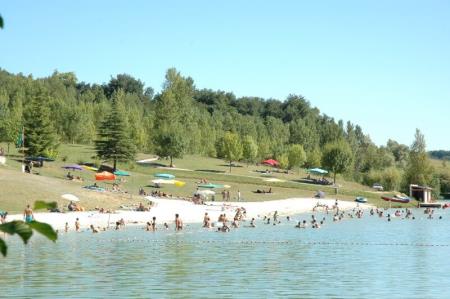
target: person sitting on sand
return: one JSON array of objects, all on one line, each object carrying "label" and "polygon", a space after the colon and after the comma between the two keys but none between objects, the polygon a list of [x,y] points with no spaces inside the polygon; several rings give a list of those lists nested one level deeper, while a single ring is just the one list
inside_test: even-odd
[{"label": "person sitting on sand", "polygon": [[182,230],[183,228],[183,222],[179,216],[179,214],[175,214],[175,230],[178,231]]}]

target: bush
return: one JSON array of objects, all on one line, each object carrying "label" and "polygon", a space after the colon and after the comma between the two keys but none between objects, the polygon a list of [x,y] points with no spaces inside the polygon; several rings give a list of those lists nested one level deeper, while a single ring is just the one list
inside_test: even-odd
[{"label": "bush", "polygon": [[377,170],[373,170],[368,173],[364,176],[363,183],[368,186],[372,186],[376,183],[380,183],[384,188],[386,190],[392,191],[393,190],[399,190],[401,184],[402,176],[401,172],[396,168],[392,167],[381,171]]}]

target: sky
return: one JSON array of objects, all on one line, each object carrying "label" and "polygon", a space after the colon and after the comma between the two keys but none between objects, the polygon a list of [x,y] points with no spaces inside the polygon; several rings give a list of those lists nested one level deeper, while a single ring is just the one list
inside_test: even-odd
[{"label": "sky", "polygon": [[447,134],[450,124],[450,1],[381,0],[301,1],[204,0],[192,1],[133,1],[97,0],[57,1],[53,0],[27,1],[18,0],[0,3],[0,11],[6,26],[0,32],[0,68],[13,73],[31,74],[35,77],[49,76],[55,70],[62,72],[75,72],[79,81],[94,83],[104,83],[117,74],[126,73],[138,78],[157,91],[161,89],[166,69],[176,67],[183,75],[192,77],[197,87],[230,91],[239,96],[254,96],[284,100],[290,94],[300,94],[327,115],[360,125],[376,144],[381,145],[391,138],[408,145],[412,143],[416,127],[425,134],[429,150],[444,149],[450,150],[450,139]]}]

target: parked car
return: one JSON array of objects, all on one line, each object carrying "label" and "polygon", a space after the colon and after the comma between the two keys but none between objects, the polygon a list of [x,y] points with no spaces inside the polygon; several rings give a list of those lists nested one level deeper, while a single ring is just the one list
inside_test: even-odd
[{"label": "parked car", "polygon": [[377,191],[384,191],[384,187],[380,184],[378,183],[376,183],[371,187]]}]

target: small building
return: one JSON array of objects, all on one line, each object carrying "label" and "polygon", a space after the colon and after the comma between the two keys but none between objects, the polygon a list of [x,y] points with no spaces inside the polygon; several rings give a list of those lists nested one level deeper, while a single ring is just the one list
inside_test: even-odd
[{"label": "small building", "polygon": [[430,207],[436,205],[436,203],[433,203],[432,198],[432,188],[425,186],[420,186],[415,184],[411,184],[410,187],[410,197],[415,198],[417,201],[422,202],[418,205],[421,207]]}]

